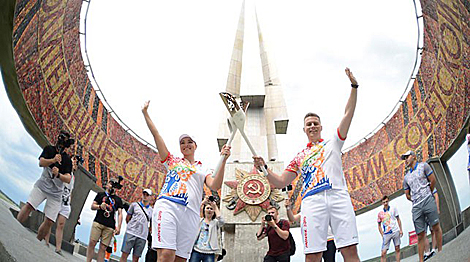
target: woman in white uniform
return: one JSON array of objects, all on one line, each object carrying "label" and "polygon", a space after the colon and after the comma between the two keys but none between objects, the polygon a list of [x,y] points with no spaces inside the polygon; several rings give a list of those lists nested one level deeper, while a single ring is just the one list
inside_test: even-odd
[{"label": "woman in white uniform", "polygon": [[153,136],[162,162],[168,170],[161,190],[154,207],[152,222],[152,248],[157,250],[158,257],[158,261],[186,261],[190,256],[193,245],[197,237],[199,222],[199,211],[203,193],[203,187],[204,183],[211,189],[216,191],[221,188],[223,180],[225,165],[226,161],[230,155],[230,147],[226,145],[222,148],[221,154],[226,156],[219,171],[213,177],[209,169],[204,168],[201,162],[195,159],[195,151],[197,147],[196,141],[190,135],[184,134],[179,137],[180,148],[183,158],[176,157],[169,152],[162,138],[150,117],[148,113],[149,100],[143,106],[142,111],[147,125]]}]

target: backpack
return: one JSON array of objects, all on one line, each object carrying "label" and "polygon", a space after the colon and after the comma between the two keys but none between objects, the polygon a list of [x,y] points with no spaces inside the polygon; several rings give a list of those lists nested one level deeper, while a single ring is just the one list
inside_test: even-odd
[{"label": "backpack", "polygon": [[[290,234],[290,230],[289,233],[288,239],[290,246],[289,255],[292,256],[295,254],[296,250],[296,245],[291,233]],[[283,223],[286,220],[282,220]]]},{"label": "backpack", "polygon": [[288,238],[290,245],[289,255],[292,256],[295,254],[296,250],[295,242],[293,238],[291,233],[289,231],[289,236]]}]

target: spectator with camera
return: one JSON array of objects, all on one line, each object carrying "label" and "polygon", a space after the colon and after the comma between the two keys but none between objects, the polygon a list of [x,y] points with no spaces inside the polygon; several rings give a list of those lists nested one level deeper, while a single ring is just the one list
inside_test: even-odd
[{"label": "spectator with camera", "polygon": [[144,189],[142,193],[143,195],[141,201],[132,203],[127,211],[126,221],[127,227],[123,242],[122,253],[120,260],[121,262],[125,262],[132,249],[133,251],[132,261],[137,262],[141,256],[146,244],[147,238],[149,234],[149,227],[152,215],[153,210],[150,204],[152,193],[151,189]]},{"label": "spectator with camera", "polygon": [[[106,249],[109,245],[114,235],[119,235],[122,223],[122,212],[123,204],[121,198],[115,194],[115,190],[122,188],[121,181],[124,179],[120,175],[118,179],[114,178],[110,179],[105,187],[105,191],[98,193],[93,202],[91,208],[93,210],[97,210],[96,216],[92,225],[87,253],[86,261],[91,262],[94,254],[94,250],[96,245],[99,240],[101,241],[97,257],[97,262],[103,262]],[[116,212],[118,215],[118,224],[116,227],[115,216]]]},{"label": "spectator with camera", "polygon": [[221,248],[222,248],[219,244],[219,235],[220,229],[225,223],[218,208],[213,196],[206,196],[201,204],[203,217],[200,219],[199,232],[198,237],[193,247],[193,250],[190,257],[190,262],[215,262],[215,254],[221,253]]},{"label": "spectator with camera", "polygon": [[39,158],[39,166],[44,168],[41,176],[36,182],[30,194],[27,203],[21,209],[17,217],[19,222],[24,223],[27,219],[32,211],[35,210],[46,199],[46,203],[44,209],[45,218],[38,230],[37,239],[42,241],[50,231],[52,226],[55,222],[61,207],[61,199],[64,187],[64,183],[70,183],[71,179],[72,163],[69,155],[64,151],[75,143],[68,132],[60,131],[59,135],[55,146],[49,145],[44,148]]},{"label": "spectator with camera", "polygon": [[267,210],[268,214],[264,217],[262,219],[261,225],[259,230],[256,235],[259,242],[267,236],[268,238],[269,250],[264,258],[264,262],[290,262],[290,244],[288,239],[290,232],[289,233],[290,225],[287,220],[283,220],[279,218],[278,210],[273,206],[269,206]]},{"label": "spectator with camera", "polygon": [[[71,212],[71,201],[73,186],[74,188],[75,177],[74,173],[78,168],[78,163],[82,163],[84,161],[80,156],[76,155],[72,157],[72,170],[71,179],[70,183],[64,183],[64,188],[62,196],[61,207],[56,221],[57,225],[55,233],[56,245],[55,252],[62,255],[61,248],[62,241],[63,237],[63,231],[66,220],[68,219]],[[45,238],[46,243],[49,243],[49,239],[50,237],[51,231],[49,231]]]}]

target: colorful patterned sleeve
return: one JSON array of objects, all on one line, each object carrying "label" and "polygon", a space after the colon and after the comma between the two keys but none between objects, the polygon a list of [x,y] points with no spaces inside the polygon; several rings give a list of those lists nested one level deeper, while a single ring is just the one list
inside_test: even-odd
[{"label": "colorful patterned sleeve", "polygon": [[287,171],[292,172],[298,174],[299,169],[299,165],[298,162],[299,156],[297,155],[289,164],[285,169],[285,171]]},{"label": "colorful patterned sleeve", "polygon": [[170,153],[168,153],[167,157],[163,160],[161,161],[166,168],[168,169],[170,165],[176,161],[178,160]]}]

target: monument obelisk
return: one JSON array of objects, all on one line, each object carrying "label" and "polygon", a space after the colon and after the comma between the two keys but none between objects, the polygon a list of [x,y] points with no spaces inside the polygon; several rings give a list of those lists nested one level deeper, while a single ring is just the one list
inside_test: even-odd
[{"label": "monument obelisk", "polygon": [[[258,154],[268,161],[267,166],[276,172],[282,172],[285,163],[277,161],[278,154],[276,134],[286,134],[288,122],[287,112],[282,89],[274,62],[268,51],[263,37],[253,1],[244,1],[241,9],[229,71],[226,90],[239,100],[251,103],[246,113],[245,132]],[[283,204],[284,196],[279,189],[271,188],[266,178],[253,167],[252,154],[238,131],[232,143],[231,155],[226,166],[224,183],[222,187],[222,194],[221,211],[226,223],[224,237],[224,248],[228,251],[223,261],[262,261],[267,251],[267,239],[258,242],[255,235],[260,226],[261,217],[265,215],[266,208],[270,205],[279,206],[280,216],[286,218],[285,211]],[[224,113],[219,126],[218,144],[220,149],[226,142],[230,134],[227,125],[228,113]]]}]

